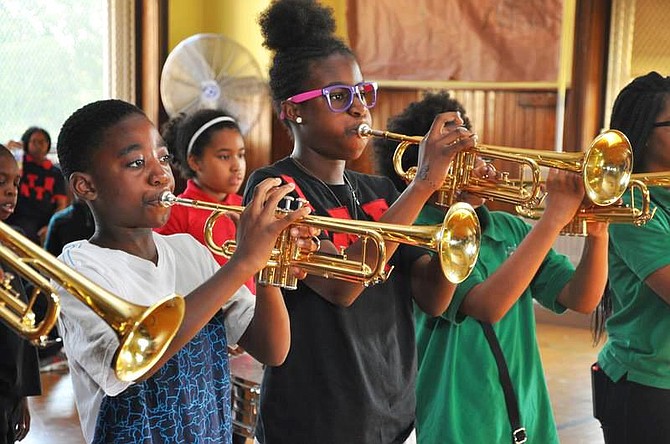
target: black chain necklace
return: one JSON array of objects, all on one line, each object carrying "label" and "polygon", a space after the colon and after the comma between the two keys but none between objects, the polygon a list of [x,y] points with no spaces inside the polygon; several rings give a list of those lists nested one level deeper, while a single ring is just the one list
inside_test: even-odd
[{"label": "black chain necklace", "polygon": [[[307,175],[321,184],[326,189],[339,205],[341,207],[348,208],[348,205],[344,205],[328,184],[315,175],[296,158],[292,156],[290,156],[291,161],[302,171]],[[353,219],[357,219],[357,208],[361,205],[354,189],[345,172],[343,172],[344,181],[350,191],[352,198],[352,209]]]}]

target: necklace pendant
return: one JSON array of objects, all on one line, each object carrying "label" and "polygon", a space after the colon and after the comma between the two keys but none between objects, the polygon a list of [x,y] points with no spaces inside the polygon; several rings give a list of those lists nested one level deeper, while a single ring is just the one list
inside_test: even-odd
[{"label": "necklace pendant", "polygon": [[361,206],[360,202],[356,194],[353,189],[351,190],[352,194],[353,200],[357,206]]}]

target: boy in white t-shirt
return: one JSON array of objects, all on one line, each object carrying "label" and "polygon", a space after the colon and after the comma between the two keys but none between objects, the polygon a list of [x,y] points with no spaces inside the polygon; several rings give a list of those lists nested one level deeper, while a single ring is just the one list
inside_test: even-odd
[{"label": "boy in white t-shirt", "polygon": [[[138,107],[119,100],[103,100],[84,106],[67,119],[61,130],[57,146],[60,165],[75,195],[90,206],[97,227],[92,238],[67,245],[59,259],[121,298],[132,303],[149,306],[174,293],[185,295],[186,309],[183,323],[165,353],[154,367],[138,381],[131,383],[118,380],[111,364],[119,343],[114,331],[91,310],[63,290],[61,294],[62,308],[59,325],[68,358],[76,400],[85,439],[88,443],[127,442],[160,443],[169,442],[229,443],[231,439],[230,379],[226,345],[238,343],[258,360],[269,365],[280,365],[285,358],[290,345],[290,327],[287,313],[279,288],[271,289],[254,299],[243,283],[265,266],[277,236],[292,223],[309,212],[301,209],[281,219],[276,218],[275,210],[279,201],[293,186],[279,186],[280,180],[270,179],[258,185],[253,199],[239,218],[236,252],[229,262],[220,268],[206,249],[188,234],[163,236],[152,231],[167,220],[170,211],[158,202],[162,193],[173,190],[174,182],[169,163],[170,156],[156,128]],[[314,233],[292,230],[296,236],[307,237]],[[298,243],[305,248],[315,248],[305,238]],[[297,277],[304,277],[303,270],[294,270]]]}]

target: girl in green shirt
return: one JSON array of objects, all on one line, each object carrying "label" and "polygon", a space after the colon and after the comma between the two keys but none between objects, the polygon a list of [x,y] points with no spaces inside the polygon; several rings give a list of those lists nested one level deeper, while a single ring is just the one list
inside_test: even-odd
[{"label": "girl in green shirt", "polygon": [[[502,350],[515,392],[521,424],[530,443],[557,443],[558,439],[536,340],[533,300],[558,313],[570,309],[587,314],[596,307],[606,284],[608,226],[603,223],[591,224],[581,260],[576,270],[566,257],[553,252],[552,245],[563,227],[572,219],[584,196],[580,178],[575,174],[551,171],[547,183],[547,206],[543,217],[532,227],[517,217],[504,212],[487,210],[483,205],[476,210],[483,228],[479,258],[470,277],[459,285],[447,310],[437,318],[415,311],[418,361],[417,393],[417,430],[419,443],[511,443],[513,436],[495,358],[486,339],[480,322],[491,324]],[[389,131],[411,135],[424,134],[420,121],[459,105],[445,94],[427,96],[423,101],[410,105],[405,112],[389,121]],[[443,218],[443,210],[426,205],[416,224],[436,224]],[[384,143],[376,143],[378,159],[391,157],[384,149]],[[472,196],[461,196],[474,205],[482,205]],[[382,168],[381,174],[393,175],[393,169]],[[491,172],[482,168],[483,175]]]},{"label": "girl in green shirt", "polygon": [[[601,422],[606,443],[670,443],[670,189],[653,186],[650,190],[651,200],[657,209],[653,219],[641,227],[625,224],[610,225],[609,276],[609,287],[599,311],[596,341],[602,329],[602,319],[606,318],[607,341],[600,353],[594,375],[595,415]],[[610,127],[621,131],[628,136],[634,151],[634,173],[670,171],[670,77],[664,77],[654,71],[635,79],[620,92],[613,106]],[[630,196],[625,196],[625,202],[630,204]]]}]

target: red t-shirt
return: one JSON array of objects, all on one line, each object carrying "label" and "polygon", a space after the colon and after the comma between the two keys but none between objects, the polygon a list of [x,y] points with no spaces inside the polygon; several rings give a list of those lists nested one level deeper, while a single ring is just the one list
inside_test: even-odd
[{"label": "red t-shirt", "polygon": [[[212,213],[210,210],[193,208],[177,204],[172,207],[169,219],[166,224],[154,231],[165,235],[177,233],[188,233],[205,246],[204,231],[206,221]],[[224,205],[242,206],[242,197],[237,194],[230,194],[222,201],[217,201],[199,187],[193,180],[189,179],[185,190],[179,197]],[[226,216],[222,216],[216,223],[212,233],[214,242],[218,245],[222,245],[226,240],[235,240],[236,234],[236,228],[234,222]],[[220,265],[227,263],[227,258],[213,253],[213,256]],[[251,278],[244,284],[255,294],[254,278]]]}]

